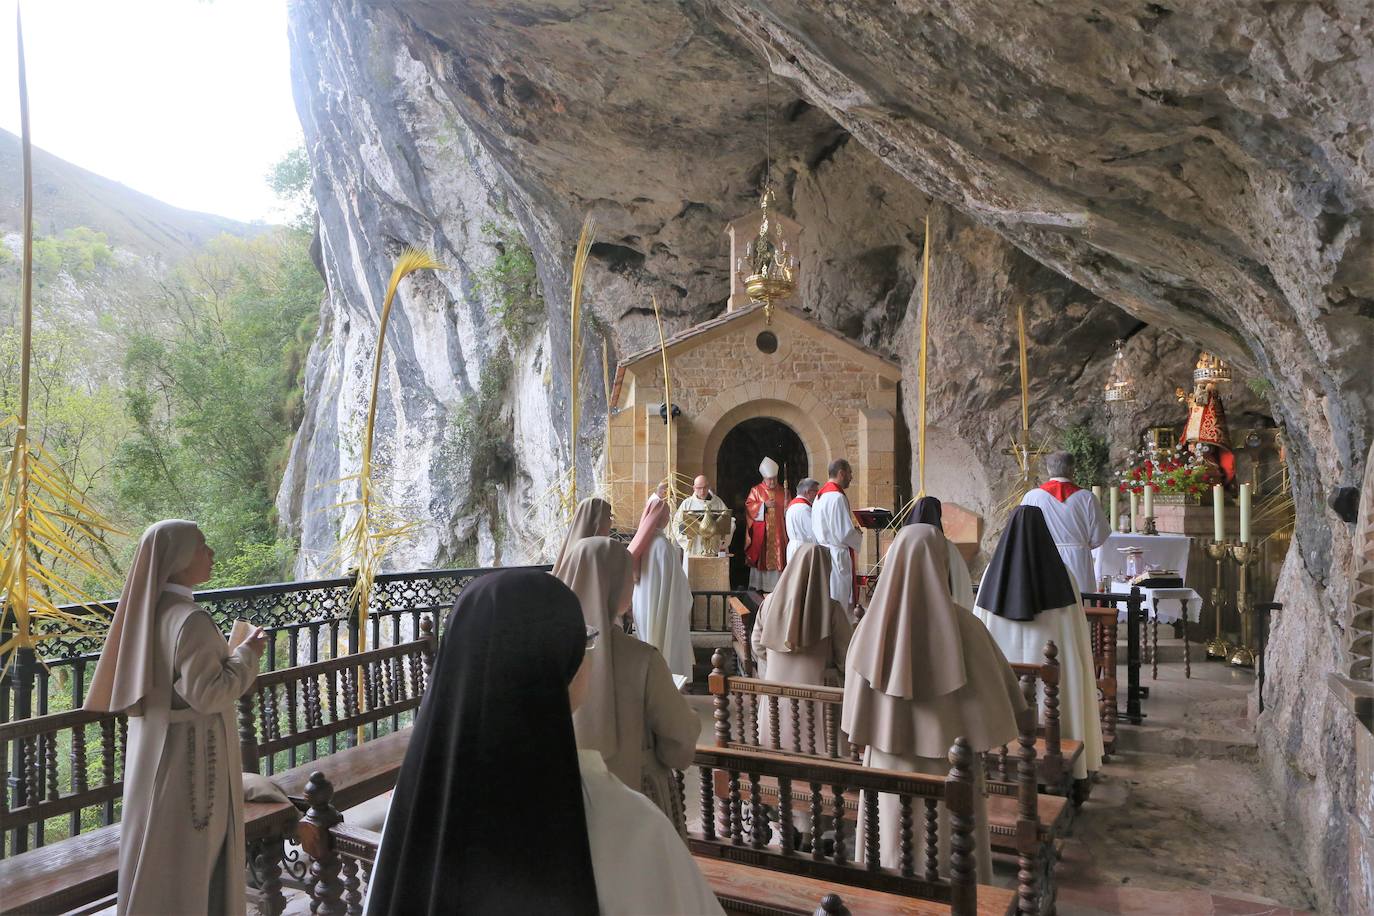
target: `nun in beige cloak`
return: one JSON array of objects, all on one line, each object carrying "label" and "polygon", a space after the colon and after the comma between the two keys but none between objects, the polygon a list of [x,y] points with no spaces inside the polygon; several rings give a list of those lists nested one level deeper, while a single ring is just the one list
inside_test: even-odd
[{"label": "nun in beige cloak", "polygon": [[208,580],[214,556],[195,522],[166,519],[149,527],[139,543],[83,707],[92,711],[126,711],[129,719],[123,786],[117,909],[119,914],[241,914],[246,912],[241,754],[235,728],[236,700],[253,685],[265,639],[260,628],[232,652],[211,617],[193,601],[191,587]]},{"label": "nun in beige cloak", "polygon": [[[1014,673],[986,629],[968,611],[953,604],[948,585],[948,544],[938,529],[924,523],[903,527],[887,553],[885,565],[867,613],[856,630],[848,657],[841,725],[852,742],[866,746],[865,766],[942,776],[949,773],[948,750],[960,736],[978,753],[1013,741],[1018,734],[1017,715],[1027,708]],[[975,845],[978,881],[991,882],[991,855],[981,766],[975,766]],[[895,868],[899,863],[900,807],[897,796],[880,796],[882,866]],[[948,871],[950,833],[947,810],[941,806],[939,827],[941,871]],[[861,854],[865,846],[862,822],[855,848]]]},{"label": "nun in beige cloak", "polygon": [[612,526],[612,507],[608,501],[599,497],[588,497],[581,500],[576,507],[567,533],[555,561],[555,567],[562,564],[571,546],[583,539],[596,536],[606,537],[610,534]]},{"label": "nun in beige cloak", "polygon": [[655,803],[683,834],[682,803],[671,770],[690,767],[702,725],[684,696],[676,688],[664,658],[653,646],[625,633],[619,620],[630,608],[633,585],[633,559],[625,546],[607,537],[590,537],[573,544],[554,572],[579,598],[586,624],[600,631],[600,647],[588,655],[587,696],[573,716],[578,748],[600,751],[610,772]]},{"label": "nun in beige cloak", "polygon": [[[829,549],[813,543],[798,544],[774,589],[762,602],[755,620],[751,640],[759,678],[770,682],[809,685],[841,685],[845,661],[854,630],[841,604],[830,596],[831,557]],[[781,749],[797,749],[809,753],[824,753],[824,747],[799,747],[805,740],[793,733],[790,700],[779,700],[779,736]],[[771,716],[760,717],[760,743],[771,748]],[[814,711],[817,743],[825,741],[820,716]],[[798,709],[798,721],[806,721],[805,709]]]}]

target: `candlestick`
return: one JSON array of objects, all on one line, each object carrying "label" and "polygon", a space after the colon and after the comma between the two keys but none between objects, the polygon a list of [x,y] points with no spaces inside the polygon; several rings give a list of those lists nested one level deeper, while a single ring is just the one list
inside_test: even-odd
[{"label": "candlestick", "polygon": [[1248,482],[1240,485],[1239,496],[1240,518],[1240,526],[1239,543],[1244,544],[1250,543],[1251,503],[1251,486]]},{"label": "candlestick", "polygon": [[1131,490],[1129,496],[1130,530],[1131,533],[1137,533],[1136,521],[1138,497],[1134,490]]},{"label": "candlestick", "polygon": [[[1230,655],[1229,662],[1233,667],[1253,667],[1255,663],[1255,653],[1249,648],[1251,641],[1251,614],[1253,609],[1248,588],[1249,568],[1258,558],[1258,550],[1247,543],[1231,544],[1231,553],[1237,564],[1238,572],[1238,582],[1236,596],[1236,606],[1241,622],[1241,640]],[[1244,488],[1242,484],[1242,495],[1245,496]]]},{"label": "candlestick", "polygon": [[1119,517],[1120,513],[1118,500],[1119,496],[1119,492],[1116,487],[1112,487],[1109,496],[1109,507],[1110,527],[1112,532],[1117,532],[1119,529]]},{"label": "candlestick", "polygon": [[1208,555],[1214,562],[1214,582],[1211,592],[1211,604],[1215,618],[1215,635],[1206,645],[1206,656],[1211,659],[1228,659],[1235,648],[1222,634],[1222,622],[1225,606],[1224,571],[1224,562],[1230,555],[1230,545],[1223,540],[1217,540],[1205,545],[1205,549]]},{"label": "candlestick", "polygon": [[1223,485],[1215,484],[1212,489],[1214,516],[1214,542],[1225,542],[1225,530],[1224,519],[1225,513]]}]

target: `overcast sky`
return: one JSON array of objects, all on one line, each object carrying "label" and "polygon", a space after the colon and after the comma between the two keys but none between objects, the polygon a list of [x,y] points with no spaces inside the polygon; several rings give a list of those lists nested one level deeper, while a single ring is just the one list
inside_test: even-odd
[{"label": "overcast sky", "polygon": [[[278,221],[282,216],[264,177],[274,163],[302,141],[291,93],[285,0],[22,0],[33,143],[64,159],[177,206],[245,220]],[[0,127],[19,133],[14,0],[0,0]]]}]

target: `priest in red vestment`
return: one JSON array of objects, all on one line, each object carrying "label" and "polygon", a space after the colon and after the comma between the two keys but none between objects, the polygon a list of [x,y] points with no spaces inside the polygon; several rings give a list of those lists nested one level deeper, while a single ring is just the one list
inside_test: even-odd
[{"label": "priest in red vestment", "polygon": [[750,569],[750,587],[761,592],[772,592],[785,565],[787,541],[785,515],[788,498],[786,490],[778,483],[778,464],[770,458],[765,457],[759,468],[762,480],[749,491],[745,505],[748,524],[748,540],[745,553],[746,561]]}]

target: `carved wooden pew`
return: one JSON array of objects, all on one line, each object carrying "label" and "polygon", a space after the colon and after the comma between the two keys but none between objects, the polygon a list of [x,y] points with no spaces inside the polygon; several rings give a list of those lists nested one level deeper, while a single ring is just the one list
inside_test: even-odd
[{"label": "carved wooden pew", "polygon": [[[965,769],[947,779],[873,770],[848,763],[808,762],[745,752],[698,748],[697,766],[708,767],[726,754],[727,766],[754,769],[806,770],[805,777],[818,776],[831,790],[848,791],[850,777],[857,777],[857,785],[896,792],[951,805],[956,833],[951,839],[951,878],[916,877],[913,865],[909,874],[808,855],[770,850],[730,838],[711,839],[701,832],[690,840],[698,865],[728,913],[792,916],[814,912],[818,916],[844,916],[850,912],[882,915],[933,916],[944,914],[1004,916],[1015,911],[1016,895],[1010,891],[978,886],[973,878],[972,837],[971,754],[964,750]],[[323,773],[314,772],[304,788],[309,807],[296,832],[313,861],[308,884],[316,916],[359,915],[381,836],[377,832],[350,826],[334,805],[335,789]],[[915,886],[929,891],[924,900],[908,896]],[[732,823],[740,818],[738,805],[724,813]],[[877,853],[879,841],[875,835],[869,845]],[[895,890],[875,887],[884,881]]]},{"label": "carved wooden pew", "polygon": [[[689,821],[689,844],[695,855],[766,868],[826,881],[933,901],[948,906],[951,913],[1008,912],[1024,903],[1026,914],[1036,905],[1038,869],[1031,859],[1023,860],[1019,895],[976,884],[973,855],[973,768],[977,759],[961,738],[949,754],[952,768],[947,778],[869,768],[852,762],[701,745],[694,760],[700,785],[700,819],[693,830]],[[902,811],[898,868],[883,868],[878,794],[897,795]],[[938,812],[942,805],[951,813],[950,862],[942,875],[939,861]],[[867,824],[862,863],[855,862],[847,850],[855,835],[851,807],[861,804]],[[793,813],[810,813],[810,836],[796,837]],[[918,816],[925,825],[914,842],[912,826]],[[834,832],[827,845],[821,831],[827,822]],[[769,824],[769,804],[777,811],[777,822]]]},{"label": "carved wooden pew", "polygon": [[[15,847],[28,850],[0,861],[0,913],[59,913],[113,896],[117,884],[119,826],[114,821],[114,804],[121,796],[128,721],[122,714],[73,711],[0,724],[0,782],[16,775],[10,804],[0,792],[0,830],[24,839]],[[239,735],[245,770],[254,773],[303,756],[309,761],[272,775],[272,781],[290,797],[300,799],[315,758],[324,752],[339,775],[339,800],[354,806],[393,787],[410,733],[404,728],[354,747],[358,728],[394,728],[419,706],[429,675],[436,643],[432,621],[424,619],[417,641],[262,674],[239,704]],[[299,814],[298,803],[252,802],[245,804],[246,856],[265,909],[276,914],[286,905],[281,885],[284,845]],[[52,823],[70,819],[69,836],[44,844]],[[98,810],[102,827],[80,833],[82,811]],[[19,774],[7,772],[17,746],[25,765]],[[99,751],[93,755],[87,743],[99,736]]]}]

